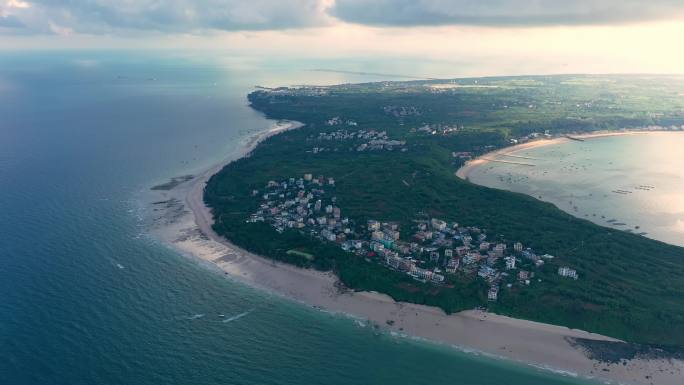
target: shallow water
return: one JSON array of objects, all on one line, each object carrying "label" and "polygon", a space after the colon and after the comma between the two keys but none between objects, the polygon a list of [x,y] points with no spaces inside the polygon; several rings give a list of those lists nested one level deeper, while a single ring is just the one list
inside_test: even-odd
[{"label": "shallow water", "polygon": [[[684,246],[684,131],[638,135],[608,136],[589,139],[583,142],[570,141],[518,151],[513,155],[526,157],[525,162],[535,166],[525,166],[503,163],[488,163],[473,170],[469,175],[470,181],[482,185],[524,193],[539,199],[550,202],[572,215],[590,220],[598,224],[639,234],[669,243]],[[518,161],[522,158],[507,158]]]},{"label": "shallow water", "polygon": [[582,381],[533,368],[459,352],[453,349],[389,335],[361,321],[320,312],[225,279],[213,269],[182,256],[146,236],[139,199],[148,188],[176,176],[197,172],[232,153],[247,135],[268,128],[271,123],[247,106],[245,95],[254,84],[300,84],[315,77],[317,83],[379,80],[374,77],[307,72],[299,61],[271,62],[233,57],[211,58],[93,52],[12,55],[2,54],[0,62],[0,322],[0,383],[13,384],[402,384],[576,384]]}]

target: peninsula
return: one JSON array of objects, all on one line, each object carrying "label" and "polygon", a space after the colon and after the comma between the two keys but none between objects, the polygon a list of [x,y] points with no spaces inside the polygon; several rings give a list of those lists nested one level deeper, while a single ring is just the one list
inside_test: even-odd
[{"label": "peninsula", "polygon": [[303,122],[297,130],[276,129],[242,157],[195,180],[186,199],[205,238],[191,235],[175,239],[180,248],[216,264],[231,275],[312,305],[359,315],[399,332],[477,349],[495,355],[570,370],[580,374],[637,383],[657,378],[663,383],[676,383],[682,374],[681,347],[684,343],[684,274],[684,249],[574,218],[551,205],[523,195],[477,186],[455,176],[455,172],[471,158],[514,144],[602,130],[643,129],[681,129],[684,121],[683,83],[677,79],[629,76],[551,76],[418,81],[258,90],[248,96],[252,106],[270,118]]}]

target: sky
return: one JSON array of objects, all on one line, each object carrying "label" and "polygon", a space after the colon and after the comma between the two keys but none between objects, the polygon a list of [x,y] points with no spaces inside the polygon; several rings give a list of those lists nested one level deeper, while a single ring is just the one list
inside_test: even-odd
[{"label": "sky", "polygon": [[341,59],[352,57],[377,58],[441,64],[457,68],[458,75],[486,75],[536,73],[684,73],[684,51],[680,47],[684,38],[684,0],[116,0],[0,0],[0,50],[44,50],[94,48],[101,49],[132,49],[199,50],[236,53],[257,57],[290,56]]}]

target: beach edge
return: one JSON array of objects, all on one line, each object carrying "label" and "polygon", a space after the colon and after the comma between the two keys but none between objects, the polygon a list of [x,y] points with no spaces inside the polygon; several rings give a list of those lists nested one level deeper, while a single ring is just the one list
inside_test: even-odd
[{"label": "beach edge", "polygon": [[[189,212],[152,231],[153,235],[183,254],[216,267],[228,277],[248,285],[318,309],[364,319],[396,334],[452,346],[462,351],[476,353],[507,360],[567,375],[633,384],[645,384],[655,381],[663,385],[678,384],[679,377],[663,375],[656,369],[666,364],[665,360],[633,360],[627,365],[603,363],[590,359],[584,352],[571,344],[568,339],[587,339],[603,341],[619,341],[610,337],[564,327],[508,317],[476,310],[469,310],[447,315],[439,308],[395,301],[389,296],[373,292],[357,292],[346,289],[333,273],[300,268],[251,253],[236,246],[213,230],[213,215],[203,198],[204,189],[210,178],[231,163],[249,155],[263,141],[282,132],[303,127],[303,123],[292,121],[278,121],[268,129],[250,137],[234,156],[215,165],[171,190],[163,193],[164,197],[181,200]],[[496,151],[516,151],[530,147],[509,146]],[[525,144],[545,145],[536,141]],[[592,133],[594,137],[608,134]],[[650,375],[650,381],[644,379]]]}]

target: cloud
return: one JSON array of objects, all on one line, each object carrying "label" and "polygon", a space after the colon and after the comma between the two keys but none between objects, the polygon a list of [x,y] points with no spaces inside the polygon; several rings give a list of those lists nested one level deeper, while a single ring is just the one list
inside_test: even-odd
[{"label": "cloud", "polygon": [[5,6],[8,8],[29,8],[30,4],[24,1],[18,0],[7,0]]},{"label": "cloud", "polygon": [[16,29],[23,28],[24,24],[17,18],[11,15],[4,15],[0,14],[0,31],[4,28],[9,28]]},{"label": "cloud", "polygon": [[684,2],[680,0],[487,0],[337,0],[329,12],[337,18],[352,23],[381,26],[421,26],[454,25],[512,26],[582,25],[619,24],[623,23],[680,17],[684,14]]},{"label": "cloud", "polygon": [[136,37],[148,34],[189,34],[200,35],[216,31],[250,31],[291,29],[333,25],[338,21],[361,25],[394,26],[466,25],[504,27],[513,26],[572,25],[608,25],[659,19],[672,19],[684,16],[684,0],[678,0],[0,0],[0,34],[37,34],[56,35],[86,34]]},{"label": "cloud", "polygon": [[145,31],[167,33],[200,33],[213,30],[233,31],[238,30],[264,30],[297,28],[324,25],[329,19],[325,11],[330,1],[312,0],[115,0],[0,0],[0,24],[5,18],[17,21],[26,26],[33,32],[50,34],[67,32],[97,34],[122,34]]}]

